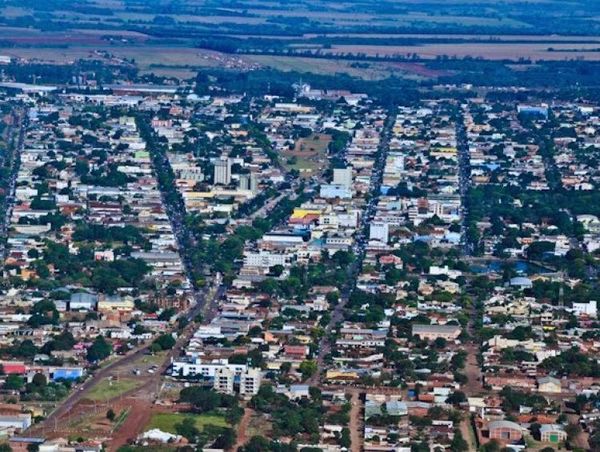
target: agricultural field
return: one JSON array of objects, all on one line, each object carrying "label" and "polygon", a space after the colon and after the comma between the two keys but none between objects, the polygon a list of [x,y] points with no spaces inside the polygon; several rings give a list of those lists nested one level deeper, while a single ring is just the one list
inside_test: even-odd
[{"label": "agricultural field", "polygon": [[100,60],[108,64],[127,64],[135,66],[141,74],[190,79],[203,69],[221,69],[244,72],[264,68],[280,71],[332,76],[341,74],[367,81],[377,81],[397,77],[417,82],[449,75],[448,71],[435,71],[427,67],[427,63],[442,57],[462,59],[469,57],[500,61],[562,61],[575,60],[600,61],[600,6],[581,0],[572,0],[569,5],[569,17],[564,16],[565,6],[558,0],[540,0],[532,2],[506,1],[500,5],[490,0],[464,2],[435,0],[425,3],[410,0],[373,2],[364,0],[337,2],[326,0],[299,0],[292,8],[280,1],[241,0],[234,2],[216,2],[209,0],[175,2],[168,0],[160,11],[148,4],[131,0],[85,0],[74,5],[66,0],[57,0],[50,11],[38,7],[35,2],[7,0],[0,9],[0,54],[35,62],[70,64],[78,60]]},{"label": "agricultural field", "polygon": [[583,58],[587,60],[600,61],[600,43],[550,43],[484,43],[446,43],[422,44],[411,46],[356,45],[335,45],[328,49],[322,49],[322,53],[337,54],[359,53],[364,55],[385,57],[392,56],[410,56],[415,54],[422,59],[434,59],[443,56],[461,58],[470,57],[494,60],[508,60],[517,61],[521,59],[529,59],[534,61],[547,60],[567,60]]}]

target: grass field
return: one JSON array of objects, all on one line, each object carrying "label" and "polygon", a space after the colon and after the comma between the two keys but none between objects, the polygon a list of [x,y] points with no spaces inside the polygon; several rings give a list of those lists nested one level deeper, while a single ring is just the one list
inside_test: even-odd
[{"label": "grass field", "polygon": [[385,63],[374,63],[356,62],[344,60],[314,58],[306,57],[295,57],[271,55],[244,55],[244,59],[262,66],[268,67],[285,72],[292,71],[303,73],[312,73],[326,75],[341,74],[345,74],[366,80],[379,80],[387,78],[392,74],[393,70],[390,66]]},{"label": "grass field", "polygon": [[175,425],[182,422],[185,418],[190,418],[194,419],[196,427],[201,430],[208,425],[219,427],[228,427],[228,424],[223,416],[206,414],[204,415],[198,415],[183,413],[158,413],[153,415],[148,426],[145,428],[147,430],[156,428],[169,433],[176,434],[176,429]]},{"label": "grass field", "polygon": [[328,146],[332,136],[325,134],[311,134],[310,136],[297,140],[296,145],[294,149],[283,152],[283,157],[285,158],[284,165],[289,169],[299,170],[301,177],[310,177],[316,174],[317,171],[326,169],[327,151]]},{"label": "grass field", "polygon": [[119,396],[130,390],[134,389],[142,384],[142,381],[131,378],[121,378],[117,381],[116,379],[112,381],[107,379],[103,380],[90,391],[87,396],[90,400],[101,401],[109,400]]}]

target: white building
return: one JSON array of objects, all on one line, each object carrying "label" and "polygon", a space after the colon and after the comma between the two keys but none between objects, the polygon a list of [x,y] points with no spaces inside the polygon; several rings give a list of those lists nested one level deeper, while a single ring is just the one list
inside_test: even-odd
[{"label": "white building", "polygon": [[285,266],[289,262],[290,256],[289,254],[276,253],[272,253],[268,251],[262,251],[256,252],[246,252],[244,258],[244,265],[248,266],[266,268],[270,268],[274,266],[279,265]]},{"label": "white building", "polygon": [[352,167],[345,168],[335,168],[333,171],[333,185],[339,185],[347,189],[351,189],[353,181],[352,174]]},{"label": "white building", "polygon": [[225,368],[233,372],[234,376],[239,376],[248,369],[246,364],[231,364],[224,362],[216,362],[204,363],[199,359],[191,361],[174,361],[172,364],[172,375],[174,376],[191,377],[200,376],[206,379],[214,379],[218,370]]},{"label": "white building", "polygon": [[592,300],[587,303],[573,303],[572,309],[575,315],[578,316],[586,315],[590,317],[597,317],[597,302],[594,300]]},{"label": "white building", "polygon": [[227,394],[234,394],[234,387],[235,371],[227,367],[222,367],[215,370],[214,376],[213,387],[215,391]]},{"label": "white building", "polygon": [[229,158],[221,158],[215,162],[214,169],[214,185],[229,185],[231,182],[231,162]]},{"label": "white building", "polygon": [[329,185],[322,185],[320,188],[320,197],[326,199],[331,199],[335,198],[344,199],[352,199],[352,194],[351,190],[344,186],[337,184],[331,184]]},{"label": "white building", "polygon": [[389,225],[386,223],[371,223],[369,231],[369,238],[372,240],[377,240],[387,244],[389,240]]},{"label": "white building", "polygon": [[241,396],[252,396],[257,394],[261,385],[262,377],[260,369],[254,368],[250,368],[245,372],[241,374],[240,379],[240,387],[239,391]]}]

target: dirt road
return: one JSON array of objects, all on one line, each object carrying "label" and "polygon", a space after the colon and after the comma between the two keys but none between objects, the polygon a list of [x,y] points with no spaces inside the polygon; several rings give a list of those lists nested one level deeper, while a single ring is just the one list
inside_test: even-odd
[{"label": "dirt road", "polygon": [[349,428],[351,437],[351,452],[359,452],[362,450],[363,434],[362,406],[362,402],[359,391],[352,391]]},{"label": "dirt road", "polygon": [[237,428],[237,438],[236,443],[232,449],[232,450],[237,451],[241,447],[245,445],[248,440],[248,429],[252,415],[255,414],[253,410],[249,408],[245,408],[243,416]]}]

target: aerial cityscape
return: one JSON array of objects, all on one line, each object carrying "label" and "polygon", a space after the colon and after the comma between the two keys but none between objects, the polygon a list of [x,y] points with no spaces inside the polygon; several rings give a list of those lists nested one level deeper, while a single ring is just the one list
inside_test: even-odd
[{"label": "aerial cityscape", "polygon": [[0,0],[0,452],[177,452],[325,452],[600,451],[600,2],[589,0],[340,0],[81,0]]}]

